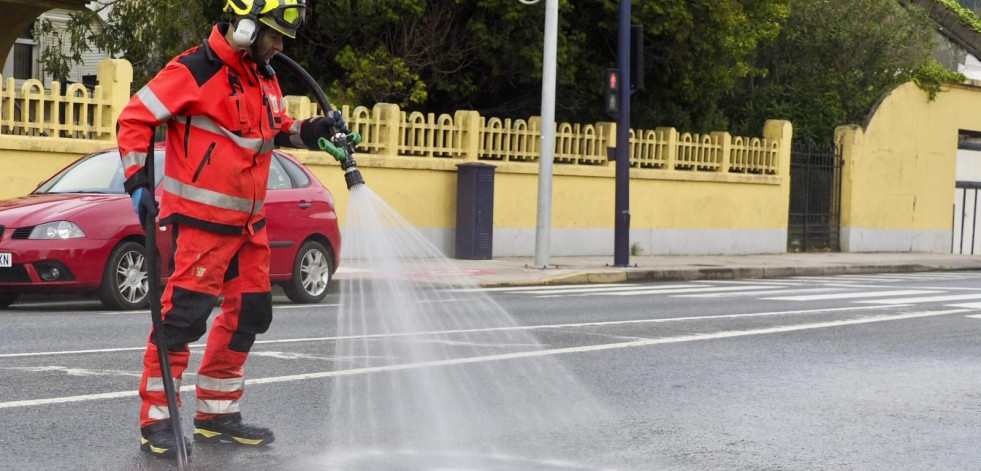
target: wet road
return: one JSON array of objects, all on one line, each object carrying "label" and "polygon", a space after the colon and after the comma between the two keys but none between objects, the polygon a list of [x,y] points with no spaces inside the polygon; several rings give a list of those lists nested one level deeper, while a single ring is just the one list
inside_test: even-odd
[{"label": "wet road", "polygon": [[[580,427],[547,429],[535,436],[516,435],[494,454],[435,453],[409,449],[353,450],[328,456],[328,400],[335,375],[346,367],[333,356],[338,297],[330,295],[322,306],[296,306],[278,298],[273,326],[256,344],[246,368],[249,381],[242,409],[247,419],[275,429],[277,442],[265,450],[194,446],[194,470],[419,469],[516,470],[981,470],[981,341],[981,273],[963,272],[530,288],[443,292],[432,298],[438,303],[467,303],[468,296],[489,296],[513,317],[516,327],[533,335],[542,344],[526,352],[555,358],[612,413],[609,418]],[[147,313],[106,313],[96,303],[20,304],[0,314],[0,469],[156,470],[177,468],[171,463],[143,456],[138,447],[138,386],[142,349],[149,323]],[[185,390],[184,425],[189,430],[194,390]],[[526,359],[487,359],[484,364],[501,365]],[[192,346],[191,374],[203,350]],[[466,342],[480,342],[482,332],[467,332]],[[534,380],[520,394],[536,394]],[[453,368],[479,368],[482,363],[466,363]]]}]

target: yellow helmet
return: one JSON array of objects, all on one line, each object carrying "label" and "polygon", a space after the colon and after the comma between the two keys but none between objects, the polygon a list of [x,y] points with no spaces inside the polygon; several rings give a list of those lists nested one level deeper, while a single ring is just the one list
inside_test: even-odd
[{"label": "yellow helmet", "polygon": [[227,0],[223,10],[236,16],[256,18],[261,22],[290,38],[295,38],[297,30],[304,20],[307,5],[305,0]]}]

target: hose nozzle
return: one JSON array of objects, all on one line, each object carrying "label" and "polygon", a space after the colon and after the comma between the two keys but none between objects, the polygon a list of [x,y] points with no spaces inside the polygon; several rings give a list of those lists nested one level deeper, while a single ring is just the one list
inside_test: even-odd
[{"label": "hose nozzle", "polygon": [[338,133],[329,140],[323,137],[318,139],[318,146],[332,156],[341,163],[341,167],[345,174],[345,181],[349,190],[356,185],[365,183],[353,155],[353,148],[361,142],[361,136],[357,132],[348,134]]}]

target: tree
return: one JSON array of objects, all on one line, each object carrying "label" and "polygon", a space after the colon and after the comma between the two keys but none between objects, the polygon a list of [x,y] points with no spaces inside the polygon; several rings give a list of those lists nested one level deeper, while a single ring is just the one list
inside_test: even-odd
[{"label": "tree", "polygon": [[[175,2],[171,0],[98,0],[93,10],[71,13],[64,37],[69,40],[64,44],[58,42],[56,47],[44,51],[40,60],[48,71],[64,70],[67,76],[67,68],[80,62],[82,51],[101,50],[113,57],[124,57],[132,63],[134,70],[134,86],[140,87],[156,74],[172,57],[194,45],[200,44],[209,31],[209,26],[219,18],[223,0],[199,0],[183,2]],[[51,26],[42,24],[42,29],[46,28],[50,32]]]},{"label": "tree", "polygon": [[924,12],[915,6],[905,8],[894,0],[791,0],[791,12],[776,40],[757,49],[752,65],[766,73],[746,78],[734,89],[725,105],[737,132],[750,133],[757,131],[765,118],[789,119],[794,125],[795,139],[829,142],[837,125],[852,123],[861,123],[880,97],[895,86],[923,75],[928,70],[936,71],[930,64],[929,56],[934,47],[933,28]]}]

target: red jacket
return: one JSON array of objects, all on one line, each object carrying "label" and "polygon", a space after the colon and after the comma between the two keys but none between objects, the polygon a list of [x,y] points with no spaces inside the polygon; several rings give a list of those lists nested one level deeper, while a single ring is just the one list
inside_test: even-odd
[{"label": "red jacket", "polygon": [[206,42],[175,57],[148,84],[135,94],[118,118],[118,142],[126,179],[126,189],[131,192],[138,186],[148,186],[143,169],[154,127],[166,123],[166,158],[160,214],[162,224],[173,223],[189,224],[213,231],[228,233],[254,232],[264,224],[264,201],[274,138],[280,133],[299,134],[300,122],[296,122],[285,113],[282,94],[276,77],[263,75],[245,51],[235,51],[224,38],[225,25],[215,26]]}]

